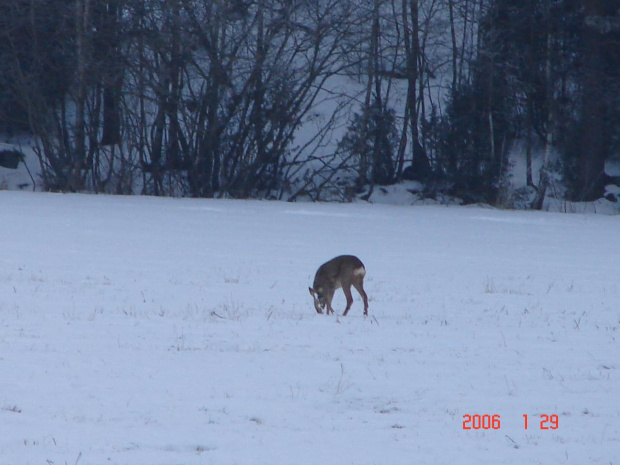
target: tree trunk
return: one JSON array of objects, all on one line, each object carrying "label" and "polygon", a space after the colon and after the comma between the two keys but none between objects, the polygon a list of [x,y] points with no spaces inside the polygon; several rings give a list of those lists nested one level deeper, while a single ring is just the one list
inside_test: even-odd
[{"label": "tree trunk", "polygon": [[526,138],[526,186],[534,186],[533,180],[532,163],[532,130],[530,122],[528,120],[528,126],[526,130],[527,131]]},{"label": "tree trunk", "polygon": [[411,135],[412,164],[414,177],[423,181],[427,179],[430,173],[430,164],[425,152],[420,141],[418,125],[419,121],[418,105],[419,99],[423,97],[418,94],[418,81],[420,78],[420,70],[419,66],[420,60],[419,21],[419,15],[418,0],[403,0],[402,7],[402,16],[404,35],[406,63],[407,85],[407,93],[406,102],[408,113],[409,127]]},{"label": "tree trunk", "polygon": [[120,110],[123,76],[121,61],[119,56],[120,52],[119,21],[119,13],[118,0],[109,0],[100,4],[97,18],[100,30],[98,35],[100,40],[96,52],[101,54],[99,62],[99,67],[102,76],[103,98],[103,125],[100,145],[111,145],[120,144],[121,140],[120,131],[121,124]]},{"label": "tree trunk", "polygon": [[603,88],[604,84],[603,42],[604,36],[602,32],[596,28],[588,18],[605,18],[605,0],[586,0],[584,4],[586,20],[584,31],[585,66],[583,71],[582,112],[582,133],[579,160],[579,188],[578,199],[584,201],[591,201],[602,197],[604,192],[604,169],[608,146],[606,139],[607,135],[605,120],[606,108],[605,96]]},{"label": "tree trunk", "polygon": [[83,172],[85,168],[86,152],[86,120],[85,116],[87,91],[87,59],[88,33],[90,18],[90,0],[76,0],[76,14],[75,18],[76,26],[77,66],[77,84],[76,107],[73,152],[71,158],[71,164],[67,189],[74,191],[79,191],[84,189],[84,181]]},{"label": "tree trunk", "polygon": [[549,168],[553,138],[553,125],[554,121],[553,100],[553,85],[551,73],[551,43],[552,41],[551,32],[547,31],[546,59],[545,66],[546,108],[547,112],[546,125],[546,132],[544,146],[542,165],[540,171],[538,188],[535,198],[532,203],[532,209],[538,210],[542,210],[549,183]]},{"label": "tree trunk", "polygon": [[450,29],[452,52],[452,90],[453,92],[457,89],[458,85],[458,78],[459,74],[458,67],[458,49],[457,44],[455,23],[454,8],[454,0],[448,0],[449,17],[450,25]]}]

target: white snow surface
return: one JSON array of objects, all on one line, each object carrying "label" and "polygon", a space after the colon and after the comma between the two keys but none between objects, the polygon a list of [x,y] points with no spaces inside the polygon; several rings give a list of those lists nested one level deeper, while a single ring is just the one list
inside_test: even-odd
[{"label": "white snow surface", "polygon": [[[297,464],[617,464],[620,460],[620,249],[618,216],[506,211],[475,207],[326,204],[54,194],[0,191],[0,464]],[[339,254],[357,254],[366,265],[365,287],[370,299],[369,317],[364,318],[358,294],[348,317],[316,315],[308,290],[318,265]],[[464,415],[500,415],[500,428],[463,430]],[[540,429],[546,415],[558,415],[558,429]],[[346,299],[338,290],[333,307],[342,314]]]}]

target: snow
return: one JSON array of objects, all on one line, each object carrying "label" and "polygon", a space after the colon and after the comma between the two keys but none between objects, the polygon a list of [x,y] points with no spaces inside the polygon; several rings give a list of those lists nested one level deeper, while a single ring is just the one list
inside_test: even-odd
[{"label": "snow", "polygon": [[[51,464],[412,464],[553,464],[616,463],[620,460],[619,299],[617,216],[505,211],[479,207],[285,203],[281,202],[127,197],[0,191],[1,244],[0,279],[0,465]],[[308,289],[318,265],[339,254],[357,254],[367,267],[365,287],[370,299],[369,317],[364,319],[358,294],[348,317],[316,315]],[[500,415],[501,428],[463,430],[464,415]],[[558,415],[558,429],[540,429],[543,415]],[[338,290],[333,307],[342,314],[346,299]]]}]

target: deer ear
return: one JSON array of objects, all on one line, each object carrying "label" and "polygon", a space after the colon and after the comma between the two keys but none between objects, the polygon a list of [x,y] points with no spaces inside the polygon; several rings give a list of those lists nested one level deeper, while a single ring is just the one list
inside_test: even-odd
[{"label": "deer ear", "polygon": [[310,294],[314,299],[315,295],[315,291],[313,289],[309,287],[308,289],[309,289]]}]

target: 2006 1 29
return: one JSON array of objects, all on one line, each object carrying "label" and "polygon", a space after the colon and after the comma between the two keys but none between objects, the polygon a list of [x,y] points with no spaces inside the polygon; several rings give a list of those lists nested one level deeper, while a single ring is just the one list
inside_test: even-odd
[{"label": "2006 1 29", "polygon": [[[501,417],[498,413],[494,415],[486,414],[481,415],[477,414],[471,415],[466,413],[463,417],[463,430],[477,430],[481,429],[488,430],[493,429],[498,431],[501,427]],[[539,429],[544,430],[555,429],[559,429],[559,417],[555,414],[550,415],[542,414],[540,416]],[[529,419],[527,414],[523,414],[524,424],[524,429],[528,429],[529,423]]]}]

